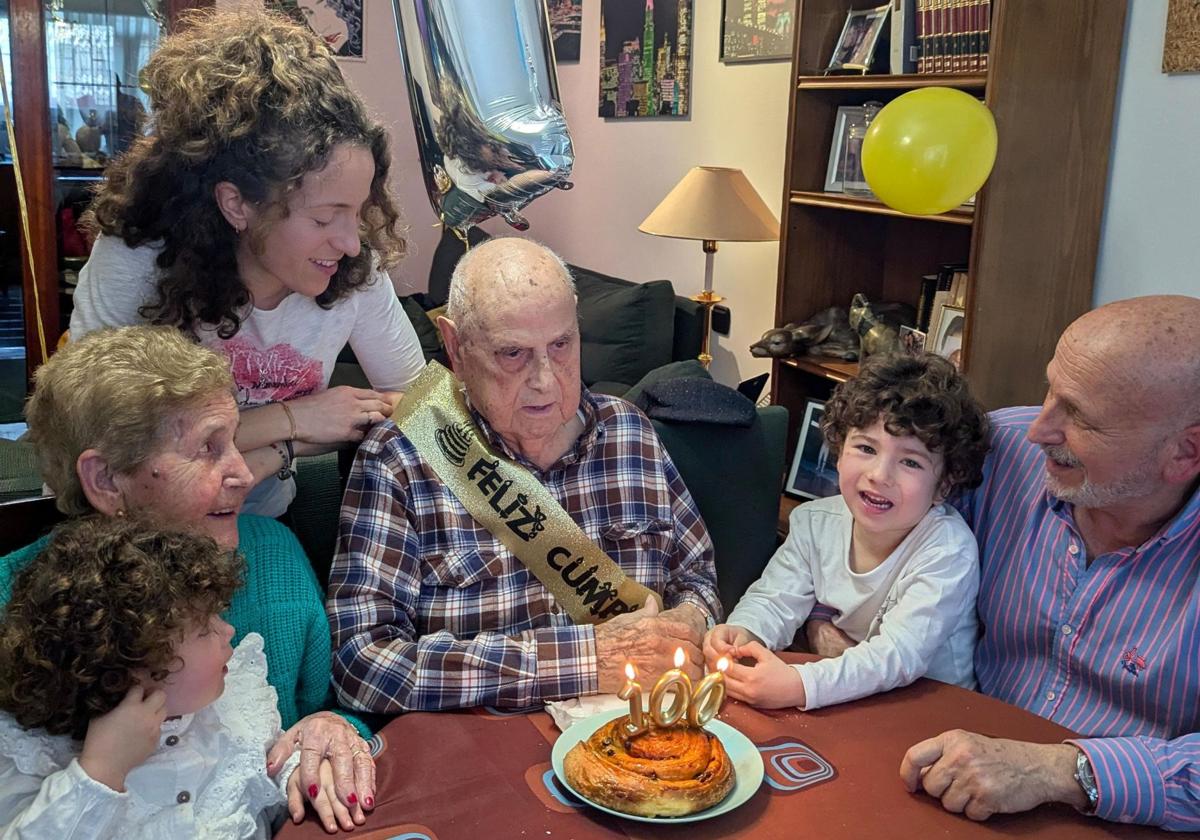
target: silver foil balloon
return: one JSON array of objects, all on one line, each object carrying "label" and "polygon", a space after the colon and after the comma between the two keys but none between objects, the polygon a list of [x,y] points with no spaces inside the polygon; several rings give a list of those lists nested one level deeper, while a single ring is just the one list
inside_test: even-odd
[{"label": "silver foil balloon", "polygon": [[431,203],[444,225],[462,232],[496,214],[521,231],[530,226],[519,210],[552,188],[570,189],[568,178],[573,162],[572,146],[559,97],[548,16],[544,0],[393,0],[422,168]]}]

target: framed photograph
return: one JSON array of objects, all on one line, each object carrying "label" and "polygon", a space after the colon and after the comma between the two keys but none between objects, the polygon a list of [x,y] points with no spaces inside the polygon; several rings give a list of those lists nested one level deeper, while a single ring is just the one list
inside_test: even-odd
[{"label": "framed photograph", "polygon": [[323,39],[338,59],[365,60],[364,45],[364,0],[265,0],[268,9],[282,12],[305,24]]},{"label": "framed photograph", "polygon": [[824,403],[813,400],[808,400],[794,456],[785,488],[785,493],[796,498],[813,499],[839,494],[838,478],[835,460],[824,440],[820,428],[820,422],[824,409]]},{"label": "framed photograph", "polygon": [[792,54],[794,25],[796,10],[796,0],[723,0],[723,12],[720,61],[727,63],[791,59]]},{"label": "framed photograph", "polygon": [[928,340],[926,332],[923,332],[912,327],[901,325],[899,332],[899,338],[903,352],[910,354],[915,354],[924,350]]},{"label": "framed photograph", "polygon": [[865,110],[863,106],[839,106],[835,120],[824,188],[825,192],[846,192],[870,196],[871,190],[862,173],[861,160],[861,140],[849,137],[849,127],[856,120],[861,124],[865,118]]},{"label": "framed photograph", "polygon": [[825,73],[846,72],[867,73],[872,64],[877,43],[891,7],[890,3],[873,8],[852,10],[847,13],[847,17]]},{"label": "framed photograph", "polygon": [[935,314],[928,333],[926,349],[950,360],[961,371],[961,350],[966,317],[964,307],[943,304]]}]

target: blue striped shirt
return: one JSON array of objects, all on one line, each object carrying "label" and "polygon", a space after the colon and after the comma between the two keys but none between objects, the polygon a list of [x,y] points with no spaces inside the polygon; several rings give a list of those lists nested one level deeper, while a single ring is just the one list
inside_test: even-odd
[{"label": "blue striped shirt", "polygon": [[1073,507],[1049,495],[1044,488],[1044,456],[1039,447],[1026,441],[1026,431],[1040,409],[1032,407],[993,412],[994,433],[983,484],[965,501],[963,512],[978,538],[982,568],[978,608],[984,633],[976,652],[976,673],[983,692],[1059,723],[1084,737],[1071,741],[1089,756],[1099,791],[1098,815],[1109,820],[1157,825],[1176,830],[1200,830],[1200,592],[1200,490],[1170,522],[1144,544],[1101,555],[1088,564],[1084,542],[1074,522]]}]

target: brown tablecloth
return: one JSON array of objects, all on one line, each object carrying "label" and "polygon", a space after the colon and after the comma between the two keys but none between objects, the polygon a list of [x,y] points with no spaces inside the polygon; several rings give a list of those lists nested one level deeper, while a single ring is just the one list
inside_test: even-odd
[{"label": "brown tablecloth", "polygon": [[[753,838],[760,840],[895,838],[1116,838],[1165,837],[1158,830],[1112,824],[1081,816],[1067,806],[1044,807],[1026,814],[996,817],[982,824],[945,812],[931,796],[908,794],[897,776],[901,758],[911,744],[953,727],[1032,742],[1057,743],[1072,734],[1056,724],[983,695],[922,679],[910,687],[816,712],[762,711],[728,700],[720,717],[750,738],[762,752],[767,775],[759,791],[741,807],[713,819],[680,825],[649,824],[613,817],[577,802],[557,784],[550,764],[551,746],[559,732],[547,713],[499,714],[485,709],[401,715],[379,733],[377,808],[353,835],[357,840],[604,840],[608,838]],[[277,836],[283,840],[312,840],[327,837],[313,818],[298,826],[287,825]]]}]

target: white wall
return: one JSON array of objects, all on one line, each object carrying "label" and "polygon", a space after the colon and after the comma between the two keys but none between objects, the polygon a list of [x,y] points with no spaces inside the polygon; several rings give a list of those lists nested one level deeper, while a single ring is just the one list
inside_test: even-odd
[{"label": "white wall", "polygon": [[1096,279],[1095,304],[1154,292],[1200,295],[1200,239],[1197,235],[1197,223],[1200,219],[1200,162],[1195,143],[1200,134],[1200,74],[1165,75],[1160,71],[1168,0],[1137,0],[1130,4],[1118,97],[1108,193]]}]

